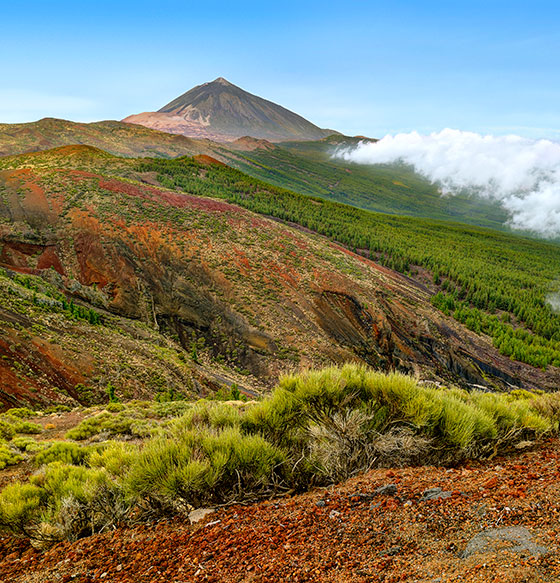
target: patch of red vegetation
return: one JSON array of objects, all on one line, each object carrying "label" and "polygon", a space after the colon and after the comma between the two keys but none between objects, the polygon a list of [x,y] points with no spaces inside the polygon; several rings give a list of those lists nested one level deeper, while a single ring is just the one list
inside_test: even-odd
[{"label": "patch of red vegetation", "polygon": [[57,169],[56,172],[64,174],[72,178],[76,181],[79,181],[87,179],[96,178],[100,175],[92,173],[86,171],[76,170]]},{"label": "patch of red vegetation", "polygon": [[163,202],[178,208],[189,208],[198,209],[211,212],[230,213],[238,213],[243,214],[248,212],[243,209],[231,204],[213,199],[206,198],[185,194],[178,194],[171,192],[163,191],[153,187],[146,186],[140,187],[113,179],[107,179],[101,178],[99,181],[99,187],[112,192],[125,194],[129,196],[133,196],[156,202]]},{"label": "patch of red vegetation", "polygon": [[236,257],[235,262],[243,271],[244,275],[248,272],[251,266],[249,260],[246,255],[243,251],[239,249],[234,247],[233,251]]},{"label": "patch of red vegetation", "polygon": [[224,166],[228,166],[223,162],[217,159],[205,154],[194,155],[193,158],[197,163],[204,165],[210,166],[212,165],[226,167]]},{"label": "patch of red vegetation", "polygon": [[9,170],[2,172],[3,177],[6,181],[15,180],[27,179],[32,177],[33,173],[32,169],[28,168],[19,168],[17,169]]},{"label": "patch of red vegetation", "polygon": [[[62,158],[71,156],[80,155],[86,153],[100,153],[102,151],[96,147],[84,144],[72,144],[52,148],[47,154],[51,156],[55,155]],[[36,152],[32,152],[26,153],[26,156],[45,156],[45,151],[38,151]]]}]

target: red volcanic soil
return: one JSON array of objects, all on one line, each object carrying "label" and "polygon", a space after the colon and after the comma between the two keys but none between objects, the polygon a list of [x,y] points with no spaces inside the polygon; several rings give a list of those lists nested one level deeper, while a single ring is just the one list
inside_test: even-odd
[{"label": "red volcanic soil", "polygon": [[260,149],[269,150],[273,150],[278,149],[276,145],[264,139],[260,139],[249,136],[244,136],[234,141],[230,144],[232,148],[237,150],[244,151],[252,151]]},{"label": "red volcanic soil", "polygon": [[[38,338],[34,338],[30,341],[24,342],[22,337],[15,333],[5,332],[4,338],[0,338],[0,411],[3,407],[18,406],[25,403],[44,404],[49,404],[60,401],[59,394],[53,387],[63,388],[70,395],[76,396],[75,385],[84,381],[84,373],[90,372],[91,364],[87,358],[83,358],[78,362],[73,359],[58,346]],[[24,378],[17,374],[18,369],[22,369],[28,372]]]},{"label": "red volcanic soil", "polygon": [[[0,580],[13,583],[109,581],[113,583],[199,582],[227,583],[238,582],[358,582],[388,582],[551,583],[560,581],[559,531],[560,492],[559,440],[555,440],[527,453],[449,469],[433,467],[375,470],[333,488],[315,490],[307,494],[272,500],[248,506],[234,506],[218,510],[191,527],[186,520],[175,519],[152,525],[122,528],[73,543],[62,543],[43,553],[37,552],[25,541],[0,537]],[[484,530],[524,527],[529,547],[515,550],[513,543],[501,539],[464,558],[468,542]],[[423,501],[424,491],[440,487],[447,497]],[[376,491],[379,487],[393,485],[384,494]]]},{"label": "red volcanic soil", "polygon": [[226,164],[208,155],[202,154],[198,155],[196,155],[192,158],[198,163],[206,165],[227,166]]},{"label": "red volcanic soil", "polygon": [[41,254],[38,259],[36,269],[42,270],[43,269],[48,269],[52,266],[60,275],[65,275],[65,272],[61,262],[57,254],[54,246],[47,246]]}]

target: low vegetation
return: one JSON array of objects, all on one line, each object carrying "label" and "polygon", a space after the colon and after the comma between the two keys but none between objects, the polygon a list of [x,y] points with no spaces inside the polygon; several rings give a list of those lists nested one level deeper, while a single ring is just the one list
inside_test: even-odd
[{"label": "low vegetation", "polygon": [[31,443],[35,444],[35,440],[25,436],[33,434],[38,434],[42,432],[41,426],[28,420],[35,413],[27,408],[13,408],[6,413],[0,414],[0,471],[8,466],[16,464],[23,460],[22,452],[26,450],[28,446],[31,447]]},{"label": "low vegetation", "polygon": [[[32,457],[36,470],[26,482],[7,486],[0,494],[0,528],[6,532],[30,537],[38,546],[64,539],[74,539],[120,524],[178,512],[185,513],[198,506],[256,499],[279,493],[333,483],[378,465],[401,465],[419,463],[453,463],[463,459],[490,457],[522,442],[557,434],[560,417],[560,393],[538,394],[523,391],[501,394],[421,385],[413,378],[400,374],[383,374],[355,364],[286,376],[269,396],[258,402],[203,400],[196,402],[154,403],[138,402],[109,404],[104,411],[91,411],[92,415],[67,434],[67,441],[48,444],[30,455],[26,440],[1,444],[0,448]],[[130,430],[138,421],[149,422],[140,433]]]},{"label": "low vegetation", "polygon": [[[301,195],[256,180],[228,167],[214,166],[204,168],[191,158],[181,158],[173,160],[145,160],[137,163],[136,170],[157,172],[160,183],[167,188],[224,199],[258,213],[293,222],[326,236],[380,263],[403,273],[415,276],[420,268],[427,270],[438,293],[433,304],[464,323],[483,320],[470,326],[476,331],[490,335],[495,345],[503,354],[537,367],[558,366],[560,362],[560,314],[556,313],[547,299],[556,288],[560,270],[560,255],[558,245],[482,228],[447,222],[378,214],[325,200]],[[493,317],[484,320],[486,314]]]},{"label": "low vegetation", "polygon": [[402,165],[372,165],[352,163],[331,157],[337,148],[355,147],[360,140],[334,137],[314,142],[283,142],[273,149],[260,149],[233,156],[227,151],[220,153],[227,159],[229,164],[249,175],[275,185],[305,195],[323,198],[375,212],[459,221],[466,223],[501,229],[506,219],[505,213],[495,204],[465,195],[454,197],[451,205],[448,198],[442,197],[437,187],[414,172],[412,168]]}]

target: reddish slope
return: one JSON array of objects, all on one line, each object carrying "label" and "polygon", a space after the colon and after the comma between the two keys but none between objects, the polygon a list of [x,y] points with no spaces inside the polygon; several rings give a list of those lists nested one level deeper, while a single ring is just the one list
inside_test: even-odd
[{"label": "reddish slope", "polygon": [[[560,383],[560,370],[550,366],[546,372],[501,356],[486,337],[476,335],[432,306],[428,288],[305,230],[293,228],[219,200],[171,191],[157,186],[157,175],[133,171],[134,164],[87,147],[70,147],[16,159],[21,167],[0,172],[0,214],[6,219],[0,225],[0,266],[22,273],[42,274],[76,300],[148,326],[157,335],[161,331],[190,354],[195,341],[202,359],[210,368],[225,366],[239,376],[235,381],[244,386],[265,388],[274,384],[282,372],[356,359],[385,370],[397,369],[414,373],[424,380],[493,386],[555,389]],[[137,396],[143,389],[129,370],[126,383],[115,351],[115,379]],[[86,380],[102,389],[111,378],[82,366]],[[124,340],[106,336],[104,342],[115,347]],[[200,183],[203,187],[207,165],[199,164]],[[7,322],[14,321],[15,309],[1,316]],[[87,352],[89,347],[72,345],[72,350]],[[174,383],[183,382],[184,372],[179,372]],[[9,355],[8,366],[13,369],[15,356]],[[6,336],[17,333],[9,325]],[[163,385],[155,377],[151,386]],[[64,352],[71,364],[76,358]],[[57,382],[53,388],[69,389]]]}]

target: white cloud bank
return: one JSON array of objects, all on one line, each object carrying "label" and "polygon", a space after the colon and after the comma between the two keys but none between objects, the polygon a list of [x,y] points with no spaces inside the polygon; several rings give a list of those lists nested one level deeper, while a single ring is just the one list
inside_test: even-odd
[{"label": "white cloud bank", "polygon": [[339,150],[334,156],[358,163],[373,164],[403,162],[414,167],[416,171],[440,187],[444,194],[451,195],[467,190],[479,196],[498,201],[510,215],[509,223],[512,228],[529,230],[546,237],[560,237],[560,143],[547,140],[532,140],[513,135],[505,136],[484,135],[445,128],[442,132],[422,135],[415,132],[386,137],[375,143],[362,142],[357,148]]}]

